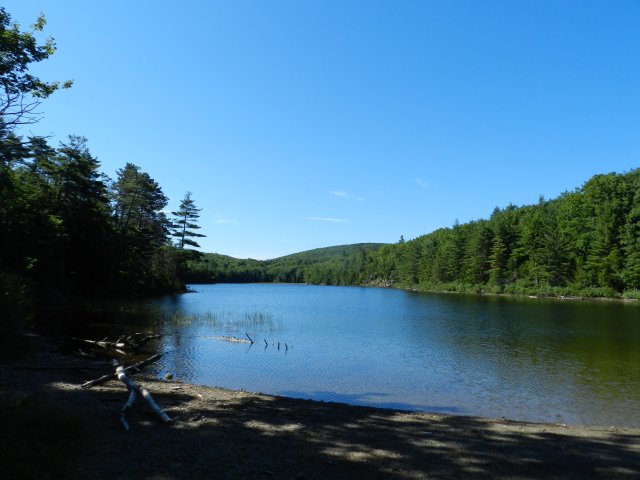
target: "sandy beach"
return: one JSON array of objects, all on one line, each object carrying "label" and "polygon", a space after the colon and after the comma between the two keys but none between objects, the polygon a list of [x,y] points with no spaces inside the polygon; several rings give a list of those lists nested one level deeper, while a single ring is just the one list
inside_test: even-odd
[{"label": "sandy beach", "polygon": [[[397,411],[293,399],[186,384],[177,379],[160,380],[141,373],[131,377],[147,389],[174,422],[163,425],[144,402],[138,401],[127,416],[131,429],[125,433],[117,417],[128,395],[125,385],[116,380],[84,390],[79,385],[110,370],[107,361],[63,355],[49,344],[27,357],[0,363],[0,396],[5,414],[0,460],[18,478],[139,479],[213,478],[218,479],[353,479],[548,478],[640,478],[640,429],[530,423],[508,420]],[[31,448],[54,449],[43,457]],[[33,407],[40,417],[30,414]]]}]

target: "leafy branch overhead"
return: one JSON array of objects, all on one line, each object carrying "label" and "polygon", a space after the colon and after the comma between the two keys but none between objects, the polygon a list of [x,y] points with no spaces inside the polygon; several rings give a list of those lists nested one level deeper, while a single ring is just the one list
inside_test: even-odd
[{"label": "leafy branch overhead", "polygon": [[45,16],[41,14],[29,31],[21,31],[18,23],[12,23],[10,15],[5,11],[4,7],[0,7],[0,110],[1,122],[0,127],[5,131],[11,131],[20,125],[36,123],[39,118],[36,110],[41,101],[60,89],[66,89],[71,87],[73,82],[69,80],[63,82],[55,81],[47,82],[28,72],[31,64],[40,62],[50,57],[56,50],[56,44],[52,37],[47,38],[43,44],[39,44],[35,33],[42,32],[46,24]]}]

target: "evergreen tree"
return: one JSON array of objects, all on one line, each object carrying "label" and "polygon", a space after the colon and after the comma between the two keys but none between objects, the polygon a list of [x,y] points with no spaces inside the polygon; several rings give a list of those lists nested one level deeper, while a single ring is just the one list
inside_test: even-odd
[{"label": "evergreen tree", "polygon": [[172,212],[175,218],[173,224],[174,231],[172,235],[178,238],[177,245],[179,249],[184,249],[185,245],[198,248],[201,246],[192,238],[207,236],[193,231],[201,228],[196,222],[200,216],[199,213],[202,209],[197,208],[191,196],[192,192],[187,192],[184,198],[181,202],[178,211]]},{"label": "evergreen tree", "polygon": [[493,232],[485,220],[470,223],[471,230],[466,240],[465,251],[465,256],[463,262],[464,274],[463,279],[465,283],[472,285],[477,285],[486,283],[488,279],[488,272],[490,267],[490,263],[489,259],[493,242]]},{"label": "evergreen tree", "polygon": [[624,247],[625,257],[624,268],[622,272],[622,277],[627,288],[635,290],[640,289],[640,190],[638,190],[634,199],[634,205],[627,218],[627,222],[625,226],[622,241]]},{"label": "evergreen tree", "polygon": [[49,170],[48,180],[51,186],[51,205],[50,210],[51,220],[58,231],[58,242],[62,247],[58,254],[62,256],[60,263],[66,267],[60,287],[63,291],[72,288],[76,291],[86,290],[89,285],[94,285],[106,276],[107,254],[110,237],[109,204],[105,179],[99,171],[99,161],[90,154],[85,137],[69,136],[68,143],[61,143],[56,156],[51,159],[45,154],[40,159],[39,165],[45,170]]},{"label": "evergreen tree", "polygon": [[[111,285],[115,288],[118,281],[127,291],[146,290],[158,291],[169,288],[166,282],[173,283],[175,279],[175,263],[170,251],[165,249],[168,245],[169,223],[163,211],[167,204],[167,198],[156,181],[134,164],[128,162],[123,169],[117,171],[118,176],[112,187],[112,212],[116,238]],[[157,272],[162,272],[162,285],[157,285]]]}]

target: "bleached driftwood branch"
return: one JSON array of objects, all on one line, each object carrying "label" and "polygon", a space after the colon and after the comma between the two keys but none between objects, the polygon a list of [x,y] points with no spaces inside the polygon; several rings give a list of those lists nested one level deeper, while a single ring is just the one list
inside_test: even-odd
[{"label": "bleached driftwood branch", "polygon": [[[125,368],[124,370],[126,374],[131,374],[140,372],[142,368],[156,361],[161,358],[163,354],[156,354],[142,361],[130,366]],[[84,389],[92,387],[106,382],[116,377],[116,373],[114,372],[84,383],[80,387]]]},{"label": "bleached driftwood branch", "polygon": [[152,409],[164,423],[171,423],[172,419],[160,408],[151,395],[146,389],[141,387],[130,379],[127,375],[123,366],[119,364],[118,360],[114,359],[112,364],[115,368],[115,374],[119,380],[123,382],[127,386],[129,393],[128,400],[122,408],[119,417],[120,421],[126,432],[130,428],[125,415],[126,412],[134,403],[138,394],[140,394]]}]

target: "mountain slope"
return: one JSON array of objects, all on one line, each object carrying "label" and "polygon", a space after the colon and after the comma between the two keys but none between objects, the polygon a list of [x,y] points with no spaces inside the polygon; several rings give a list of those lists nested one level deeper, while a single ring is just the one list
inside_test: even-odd
[{"label": "mountain slope", "polygon": [[188,283],[238,283],[261,282],[310,283],[326,283],[343,284],[347,281],[340,281],[340,276],[351,277],[347,272],[356,269],[362,268],[367,255],[385,245],[380,243],[363,243],[357,244],[327,247],[300,252],[273,259],[262,261],[250,259],[239,259],[214,253],[206,253],[201,255],[199,259],[188,262],[184,280]]}]

